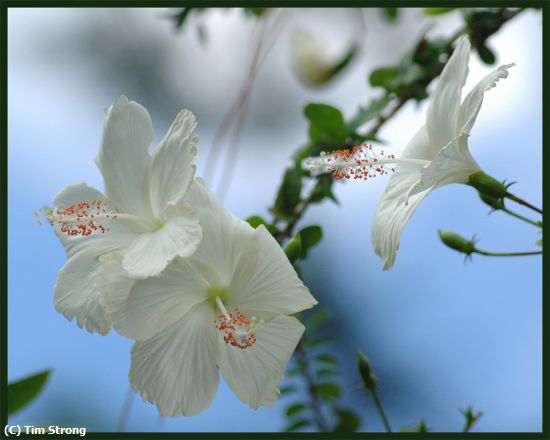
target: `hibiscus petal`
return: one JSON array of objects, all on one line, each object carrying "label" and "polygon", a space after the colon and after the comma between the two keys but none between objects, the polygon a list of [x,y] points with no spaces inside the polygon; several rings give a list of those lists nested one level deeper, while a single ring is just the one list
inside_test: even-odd
[{"label": "hibiscus petal", "polygon": [[433,156],[454,137],[458,132],[458,116],[461,99],[461,91],[465,83],[468,73],[468,64],[470,47],[470,43],[467,37],[462,37],[450,58],[443,69],[431,98],[430,104],[427,113],[426,125],[433,148]]},{"label": "hibiscus petal", "polygon": [[[98,256],[111,250],[124,247],[136,237],[136,232],[129,227],[125,221],[107,220],[103,219],[100,223],[110,230],[104,234],[98,232],[86,237],[81,235],[71,236],[61,232],[59,224],[54,223],[54,229],[56,234],[60,239],[69,257],[82,250],[93,252]],[[94,200],[101,200],[110,206],[110,201],[101,192],[81,182],[80,184],[70,185],[64,188],[55,196],[54,203],[58,209],[63,210],[72,205],[78,205],[81,201],[86,201],[90,203]]]},{"label": "hibiscus petal", "polygon": [[197,151],[196,146],[198,138],[193,132],[197,124],[195,117],[190,111],[182,110],[177,116],[169,130],[154,152],[151,171],[150,186],[151,202],[153,211],[157,218],[163,218],[165,207],[169,204],[178,204],[188,191],[196,170],[195,159]]},{"label": "hibiscus petal", "polygon": [[159,276],[137,281],[133,285],[125,303],[113,323],[118,332],[123,335],[138,340],[148,339],[163,331],[180,319],[195,305],[206,300],[208,284],[193,267],[188,260],[180,259],[175,259]]},{"label": "hibiscus petal", "polygon": [[166,222],[157,231],[141,234],[131,243],[126,251],[123,261],[123,266],[130,276],[136,278],[144,278],[158,274],[177,256],[188,257],[194,253],[202,239],[202,232],[197,215],[193,209],[184,202],[177,205],[170,205],[166,211]]},{"label": "hibiscus petal", "polygon": [[125,212],[144,217],[151,217],[151,209],[149,203],[148,175],[150,170],[151,160],[148,149],[153,137],[152,121],[146,109],[135,101],[128,101],[127,97],[121,96],[106,112],[102,142],[100,150],[96,158],[96,162],[104,178],[105,192],[110,199],[121,209]]},{"label": "hibiscus petal", "polygon": [[61,313],[69,320],[76,318],[77,325],[81,328],[85,328],[90,332],[96,332],[103,335],[107,334],[111,326],[106,319],[104,310],[99,301],[99,292],[97,286],[97,279],[100,262],[97,255],[92,252],[79,252],[68,259],[58,275],[54,291],[54,301],[56,310]]},{"label": "hibiscus petal", "polygon": [[105,315],[109,322],[114,324],[119,317],[124,305],[135,282],[135,280],[128,277],[122,266],[123,252],[114,251],[103,255],[99,258],[100,262],[97,279],[97,285],[99,293],[99,301],[105,311]]},{"label": "hibiscus petal", "polygon": [[254,238],[248,240],[235,271],[229,290],[228,306],[237,306],[248,315],[255,314],[259,316],[266,316],[262,312],[274,314],[291,314],[314,306],[317,302],[299,278],[284,252],[280,246],[262,224],[256,229]]},{"label": "hibiscus petal", "polygon": [[438,187],[452,183],[466,183],[470,175],[480,170],[480,167],[471,155],[468,148],[467,141],[468,135],[462,133],[445,146],[431,163],[421,169],[421,176],[418,182],[412,187],[408,193],[409,197],[413,195],[433,187]]},{"label": "hibiscus petal", "polygon": [[254,236],[254,229],[246,222],[234,216],[211,192],[204,184],[201,179],[195,179],[185,199],[196,211],[200,221],[205,239],[201,243],[193,257],[201,260],[208,266],[214,268],[221,284],[227,286],[230,282],[243,249],[249,239]]},{"label": "hibiscus petal", "polygon": [[484,93],[494,87],[500,79],[504,79],[508,77],[508,69],[514,66],[514,63],[510,64],[502,65],[479,81],[475,87],[470,91],[464,100],[460,108],[458,126],[463,133],[469,134],[474,123],[483,101]]},{"label": "hibiscus petal", "polygon": [[303,333],[305,328],[297,319],[286,316],[279,316],[269,321],[256,334],[257,340],[253,346],[243,349],[229,345],[223,341],[223,336],[220,332],[218,337],[219,355],[219,368],[226,382],[241,400],[255,409],[262,405],[271,406],[279,395],[278,385],[282,378],[287,364]]},{"label": "hibiscus petal", "polygon": [[219,376],[216,366],[216,340],[215,327],[212,322],[214,318],[213,310],[210,304],[204,303],[196,306],[182,319],[155,337],[144,341],[136,342],[132,348],[131,365],[129,376],[133,388],[140,392],[143,399],[155,404],[161,415],[174,417],[182,415],[189,416],[195,415],[205,410],[212,402],[219,384]]},{"label": "hibiscus petal", "polygon": [[392,177],[376,207],[372,225],[372,241],[375,253],[383,259],[383,270],[390,269],[394,263],[400,240],[405,225],[416,209],[421,200],[428,194],[431,188],[413,195],[407,198],[408,192],[418,180],[420,173],[420,167],[416,167],[412,165],[401,166]]}]

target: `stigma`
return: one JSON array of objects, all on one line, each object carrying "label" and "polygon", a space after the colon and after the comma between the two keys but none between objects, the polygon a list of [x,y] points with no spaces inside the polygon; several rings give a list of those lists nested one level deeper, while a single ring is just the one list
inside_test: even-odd
[{"label": "stigma", "polygon": [[246,349],[252,346],[256,343],[256,336],[255,332],[263,326],[263,320],[257,322],[255,317],[248,318],[235,307],[233,312],[227,312],[220,299],[217,296],[216,303],[222,312],[214,322],[218,331],[222,332],[224,342],[229,345],[241,349]]},{"label": "stigma", "polygon": [[103,234],[111,230],[102,223],[106,220],[117,220],[119,209],[117,208],[113,211],[108,211],[106,202],[102,200],[93,200],[91,201],[82,201],[71,205],[64,209],[58,209],[46,208],[36,212],[35,216],[44,216],[47,221],[52,225],[59,226],[59,231],[69,236],[80,236],[84,237],[89,236],[95,233]]}]

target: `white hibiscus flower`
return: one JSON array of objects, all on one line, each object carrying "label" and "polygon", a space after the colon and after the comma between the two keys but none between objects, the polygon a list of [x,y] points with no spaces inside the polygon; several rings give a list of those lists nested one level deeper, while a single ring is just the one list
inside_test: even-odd
[{"label": "white hibiscus flower", "polygon": [[122,96],[106,112],[102,142],[96,162],[104,178],[105,194],[83,183],[66,187],[55,198],[56,208],[42,211],[48,221],[53,225],[67,252],[68,260],[59,273],[55,288],[55,308],[70,320],[76,317],[77,324],[91,332],[106,334],[111,327],[98,300],[97,277],[101,264],[100,256],[116,250],[121,252],[123,269],[132,277],[141,278],[157,275],[177,256],[187,257],[196,250],[202,237],[202,231],[196,214],[184,199],[194,178],[197,135],[192,134],[196,124],[194,115],[186,109],[180,112],[164,138],[150,155],[149,147],[153,137],[152,120],[144,107]]},{"label": "white hibiscus flower", "polygon": [[379,174],[388,174],[390,164],[394,172],[376,208],[372,228],[372,240],[375,251],[382,259],[385,271],[393,266],[403,229],[422,199],[435,188],[452,183],[468,183],[472,175],[479,177],[486,176],[469,152],[467,140],[481,106],[485,92],[495,86],[497,81],[508,76],[507,70],[514,64],[502,65],[482,79],[461,102],[461,93],[467,77],[470,43],[467,37],[463,37],[442,71],[429,105],[426,122],[413,137],[399,158],[392,155],[375,154],[370,146],[357,147],[352,150],[343,150],[318,158],[310,158],[304,163],[315,172],[331,172],[337,178],[369,179]]},{"label": "white hibiscus flower", "polygon": [[199,181],[195,181],[186,198],[198,213],[205,235],[196,253],[190,258],[177,258],[157,277],[137,281],[126,278],[121,265],[122,253],[112,253],[104,257],[106,265],[100,284],[117,287],[118,295],[101,295],[102,304],[114,321],[114,327],[122,334],[138,341],[132,347],[130,382],[145,400],[156,404],[162,416],[197,415],[211,404],[219,384],[219,370],[238,397],[253,408],[263,405],[271,405],[279,395],[278,385],[288,361],[304,331],[303,325],[295,318],[286,316],[314,306],[316,302],[297,275],[282,249],[263,226],[255,230],[247,223],[233,216]]}]

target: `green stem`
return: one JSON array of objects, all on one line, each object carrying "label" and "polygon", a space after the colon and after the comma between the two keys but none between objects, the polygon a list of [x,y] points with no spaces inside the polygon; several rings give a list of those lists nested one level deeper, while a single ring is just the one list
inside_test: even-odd
[{"label": "green stem", "polygon": [[516,202],[517,203],[527,207],[541,214],[544,212],[540,209],[520,198],[512,194],[507,192],[505,196],[507,198]]},{"label": "green stem", "polygon": [[537,222],[525,217],[510,210],[506,208],[502,208],[501,210],[507,213],[512,216],[531,224],[538,227],[542,228],[543,225],[542,222]]},{"label": "green stem", "polygon": [[375,389],[373,389],[369,391],[371,391],[374,402],[377,409],[379,413],[384,425],[387,432],[391,434],[392,430],[380,400],[377,393]]},{"label": "green stem", "polygon": [[484,251],[477,249],[476,249],[472,252],[479,254],[487,256],[507,257],[510,256],[523,256],[540,255],[544,252],[542,251],[538,251],[516,252],[504,253],[490,252]]}]

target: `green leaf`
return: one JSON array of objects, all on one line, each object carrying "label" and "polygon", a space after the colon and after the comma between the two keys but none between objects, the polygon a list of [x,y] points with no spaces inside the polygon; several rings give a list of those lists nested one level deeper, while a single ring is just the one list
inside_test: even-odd
[{"label": "green leaf", "polygon": [[340,387],[336,384],[331,382],[323,382],[314,385],[313,388],[315,392],[319,395],[319,397],[325,400],[333,400],[338,399],[341,395]]},{"label": "green leaf", "polygon": [[334,356],[327,354],[319,354],[314,358],[319,362],[331,365],[338,365],[338,361],[337,360]]},{"label": "green leaf", "polygon": [[287,417],[290,417],[306,409],[306,405],[302,403],[295,403],[293,404],[292,404],[286,408],[285,413]]},{"label": "green leaf", "polygon": [[385,7],[387,8],[383,8],[384,14],[384,16],[388,22],[395,22],[398,17],[398,8],[394,7]]},{"label": "green leaf", "polygon": [[433,16],[446,14],[454,10],[456,8],[450,7],[434,7],[430,8],[428,7],[429,8],[424,8],[424,13],[429,16]]},{"label": "green leaf", "polygon": [[279,392],[280,390],[280,395],[283,395],[293,393],[297,391],[297,387],[294,385],[288,385],[280,387]]},{"label": "green leaf", "polygon": [[253,7],[251,8],[244,8],[245,13],[250,16],[260,17],[267,13],[269,9],[270,8],[262,7]]},{"label": "green leaf", "polygon": [[372,87],[382,87],[388,89],[390,83],[398,76],[398,71],[397,67],[382,67],[384,68],[379,68],[372,71],[369,77],[369,82]]},{"label": "green leaf", "polygon": [[8,384],[7,392],[8,402],[8,415],[11,415],[21,409],[33,400],[40,392],[44,386],[52,370],[49,369],[37,374],[29,376],[19,381]]},{"label": "green leaf", "polygon": [[257,229],[260,225],[264,225],[266,228],[270,233],[275,233],[276,229],[273,225],[269,223],[264,219],[260,216],[256,215],[252,215],[254,216],[250,216],[246,221],[254,228]]},{"label": "green leaf", "polygon": [[359,417],[352,411],[348,409],[339,408],[335,411],[338,418],[336,425],[333,429],[333,432],[356,432],[360,426],[361,423]]},{"label": "green leaf", "polygon": [[492,65],[496,62],[496,57],[494,53],[485,45],[482,45],[476,48],[480,57],[483,62],[487,64]]},{"label": "green leaf", "polygon": [[296,421],[286,426],[283,431],[286,432],[296,431],[297,430],[311,425],[311,421],[307,419],[304,418]]},{"label": "green leaf", "polygon": [[291,214],[294,208],[301,200],[302,180],[302,175],[300,170],[295,168],[288,168],[285,172],[281,186],[276,200],[275,209],[275,214]]},{"label": "green leaf", "polygon": [[348,130],[351,134],[360,127],[369,121],[379,116],[387,106],[390,101],[388,97],[385,95],[380,98],[372,100],[367,107],[360,107],[357,112],[357,113],[348,124]]},{"label": "green leaf", "polygon": [[317,311],[307,318],[305,322],[306,329],[310,334],[316,330],[327,321],[330,319],[330,311],[327,309],[322,309]]},{"label": "green leaf", "polygon": [[311,202],[316,203],[321,202],[324,198],[328,198],[337,204],[339,203],[332,191],[332,185],[334,181],[332,177],[328,174],[324,174],[317,177],[317,182],[311,194]]},{"label": "green leaf", "polygon": [[284,248],[284,252],[291,263],[294,263],[297,259],[301,257],[303,245],[302,246],[302,241],[300,233],[297,233],[287,242]]},{"label": "green leaf", "polygon": [[321,227],[316,225],[312,225],[300,230],[299,234],[301,237],[301,252],[300,256],[302,259],[307,257],[308,251],[318,243],[322,238],[322,231]]},{"label": "green leaf", "polygon": [[310,121],[309,134],[312,143],[322,142],[335,145],[342,144],[347,136],[347,128],[342,114],[340,110],[327,104],[315,103],[310,103],[305,107],[304,112],[306,118]]},{"label": "green leaf", "polygon": [[536,245],[540,247],[543,247],[543,240],[541,237],[538,241],[537,239]]},{"label": "green leaf", "polygon": [[316,371],[316,375],[319,379],[323,378],[327,378],[336,375],[338,372],[338,370],[334,368],[321,368]]},{"label": "green leaf", "polygon": [[417,426],[405,426],[400,428],[398,432],[417,432],[426,433],[430,431],[430,430],[426,425],[424,420],[421,420]]}]

